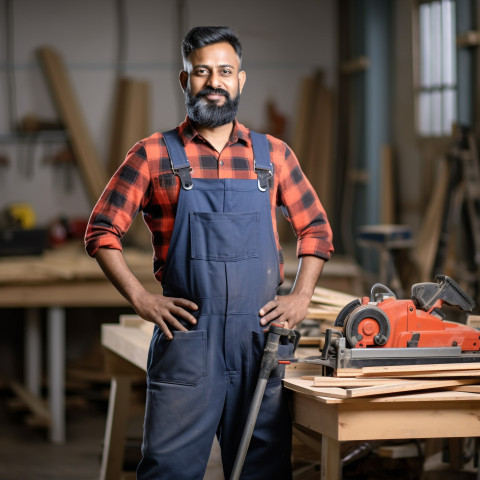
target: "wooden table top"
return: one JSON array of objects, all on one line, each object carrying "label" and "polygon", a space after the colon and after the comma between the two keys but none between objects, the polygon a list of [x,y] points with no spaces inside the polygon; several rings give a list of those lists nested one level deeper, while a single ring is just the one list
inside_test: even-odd
[{"label": "wooden table top", "polygon": [[[95,260],[91,258],[86,254],[82,244],[76,242],[57,249],[48,250],[38,256],[20,256],[0,257],[0,307],[37,307],[60,306],[106,306],[124,306],[129,304],[109,282]],[[153,277],[152,253],[136,249],[125,248],[124,253],[127,263],[134,273],[150,292],[161,292],[161,286]]]}]

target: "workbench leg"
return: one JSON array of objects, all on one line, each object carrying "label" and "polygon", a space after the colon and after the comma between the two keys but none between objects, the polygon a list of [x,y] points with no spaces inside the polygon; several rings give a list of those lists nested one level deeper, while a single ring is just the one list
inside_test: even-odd
[{"label": "workbench leg", "polygon": [[63,308],[58,307],[48,308],[47,326],[48,348],[48,370],[49,392],[49,405],[52,421],[50,433],[50,438],[51,442],[59,444],[65,442],[65,341],[65,313]]},{"label": "workbench leg", "polygon": [[131,377],[125,376],[113,376],[111,383],[108,410],[100,475],[100,480],[117,480],[121,477],[123,469],[124,457],[129,409],[129,404],[131,388]]},{"label": "workbench leg", "polygon": [[323,435],[322,438],[321,472],[321,480],[341,480],[342,474],[340,454],[340,442],[336,440]]},{"label": "workbench leg", "polygon": [[24,372],[25,386],[30,393],[39,397],[40,395],[41,369],[42,364],[41,345],[41,334],[40,309],[36,308],[28,308],[25,312],[25,336],[24,341],[25,355],[24,353],[25,361]]}]

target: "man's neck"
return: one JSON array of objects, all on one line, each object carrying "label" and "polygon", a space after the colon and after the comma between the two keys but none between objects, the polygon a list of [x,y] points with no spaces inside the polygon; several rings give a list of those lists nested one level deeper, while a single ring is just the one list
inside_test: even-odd
[{"label": "man's neck", "polygon": [[233,122],[216,127],[205,127],[198,125],[194,125],[199,134],[202,136],[220,153],[223,149],[227,143],[231,135],[233,127]]}]

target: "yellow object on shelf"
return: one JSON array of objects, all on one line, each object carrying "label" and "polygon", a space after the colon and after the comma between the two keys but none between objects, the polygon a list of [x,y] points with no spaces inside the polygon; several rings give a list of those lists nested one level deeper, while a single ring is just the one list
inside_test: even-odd
[{"label": "yellow object on shelf", "polygon": [[8,206],[8,211],[11,218],[18,222],[20,228],[25,229],[34,229],[36,222],[36,216],[34,211],[31,205],[27,203],[15,203]]}]

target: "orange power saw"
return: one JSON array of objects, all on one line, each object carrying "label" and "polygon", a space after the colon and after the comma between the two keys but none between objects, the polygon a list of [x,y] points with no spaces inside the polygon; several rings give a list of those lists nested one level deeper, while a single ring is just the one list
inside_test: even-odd
[{"label": "orange power saw", "polygon": [[359,368],[367,366],[471,362],[480,361],[480,330],[463,324],[445,320],[446,315],[441,309],[443,304],[457,307],[470,313],[475,307],[475,302],[450,277],[438,275],[436,279],[437,283],[419,283],[412,286],[411,299],[397,299],[394,293],[385,285],[375,284],[372,288],[370,298],[356,299],[345,306],[338,315],[334,325],[335,329],[327,329],[325,333],[325,343],[320,356],[305,359],[307,363],[315,363],[334,368]]}]

